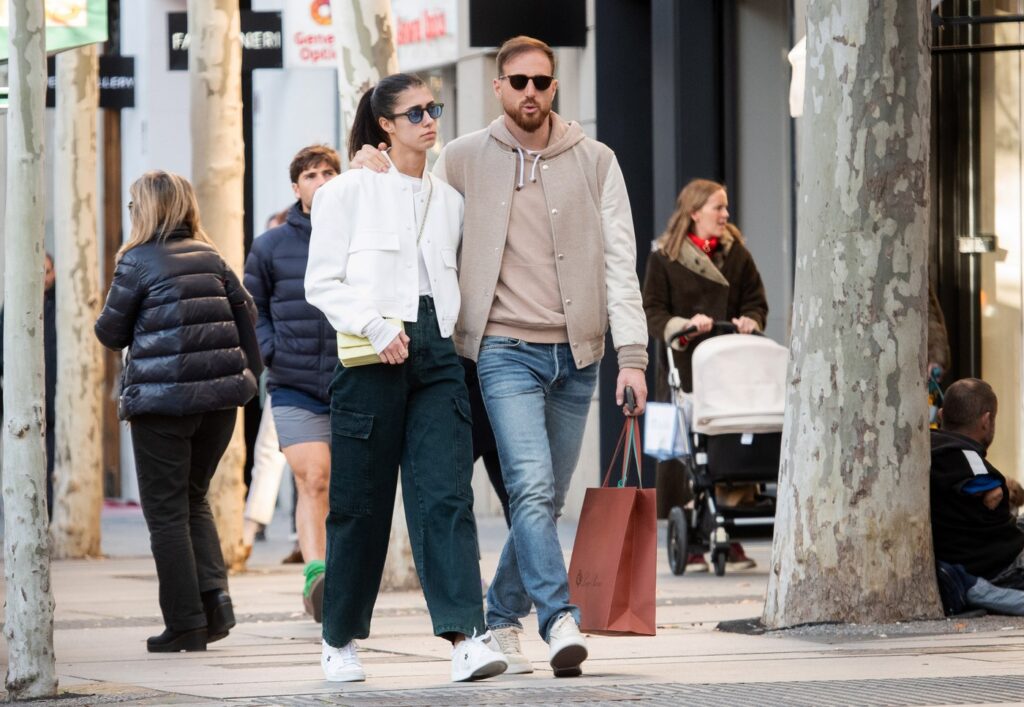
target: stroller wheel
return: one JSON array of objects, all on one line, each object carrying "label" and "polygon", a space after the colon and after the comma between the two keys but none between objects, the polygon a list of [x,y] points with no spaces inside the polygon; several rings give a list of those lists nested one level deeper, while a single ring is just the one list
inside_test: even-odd
[{"label": "stroller wheel", "polygon": [[726,564],[728,557],[728,547],[727,547],[716,552],[713,557],[713,563],[715,575],[719,577],[725,576]]},{"label": "stroller wheel", "polygon": [[674,575],[680,576],[685,573],[688,554],[688,541],[689,529],[685,514],[682,508],[676,506],[671,509],[667,531],[667,548],[670,567]]}]

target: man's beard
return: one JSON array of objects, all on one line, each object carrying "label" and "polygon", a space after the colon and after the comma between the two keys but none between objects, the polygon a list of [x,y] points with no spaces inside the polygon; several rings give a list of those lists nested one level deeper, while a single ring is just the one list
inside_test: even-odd
[{"label": "man's beard", "polygon": [[518,127],[523,130],[531,133],[536,131],[547,121],[550,114],[550,109],[545,109],[536,103],[532,103],[539,109],[536,113],[531,116],[523,114],[521,110],[523,104],[517,107],[515,111],[510,113],[506,111],[509,116]]}]

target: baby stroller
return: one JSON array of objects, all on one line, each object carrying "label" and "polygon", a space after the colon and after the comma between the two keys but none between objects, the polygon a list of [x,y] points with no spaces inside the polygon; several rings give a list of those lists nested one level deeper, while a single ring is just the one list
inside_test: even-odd
[{"label": "baby stroller", "polygon": [[[683,575],[689,554],[710,552],[716,576],[724,576],[730,545],[730,535],[742,529],[749,533],[759,527],[768,533],[773,528],[783,420],[788,349],[761,335],[738,335],[730,322],[716,322],[711,332],[696,341],[692,359],[693,393],[683,393],[671,346],[668,347],[669,381],[680,422],[679,428],[691,435],[692,449],[682,460],[689,470],[693,487],[693,510],[673,506],[669,516],[667,543],[670,567],[675,575]],[[758,491],[754,505],[725,506],[717,503],[715,489],[756,483]],[[684,351],[688,344],[686,337],[697,330],[693,326],[671,337]]]}]

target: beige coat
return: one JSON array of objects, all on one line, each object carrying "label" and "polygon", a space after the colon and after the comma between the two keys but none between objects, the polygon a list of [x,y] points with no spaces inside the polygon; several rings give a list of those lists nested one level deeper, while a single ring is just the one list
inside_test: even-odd
[{"label": "beige coat", "polygon": [[[636,270],[636,246],[630,207],[622,173],[613,152],[603,144],[586,137],[577,123],[568,123],[568,139],[560,140],[561,151],[542,153],[537,173],[545,194],[554,242],[558,282],[565,311],[567,330],[577,367],[584,367],[602,359],[606,333],[610,327],[620,368],[647,368],[647,330]],[[501,117],[488,128],[466,135],[446,145],[433,171],[465,196],[464,236],[460,256],[460,285],[462,292],[462,308],[453,339],[461,355],[476,360],[494,295],[504,248],[513,193],[520,166],[514,148],[502,140]]]}]

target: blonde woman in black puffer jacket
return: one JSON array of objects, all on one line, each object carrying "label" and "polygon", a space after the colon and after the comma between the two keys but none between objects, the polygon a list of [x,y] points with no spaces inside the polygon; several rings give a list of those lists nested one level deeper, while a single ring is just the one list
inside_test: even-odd
[{"label": "blonde woman in black puffer jacket", "polygon": [[147,640],[149,652],[205,650],[207,643],[225,637],[235,623],[220,544],[205,493],[233,432],[238,408],[255,395],[260,364],[258,351],[253,355],[255,308],[251,298],[202,229],[195,194],[186,178],[155,170],[142,175],[130,188],[131,235],[119,252],[112,284],[94,331],[102,344],[116,351],[128,347],[118,413],[130,423],[142,508],[148,525],[159,582],[159,600],[166,631]]}]

